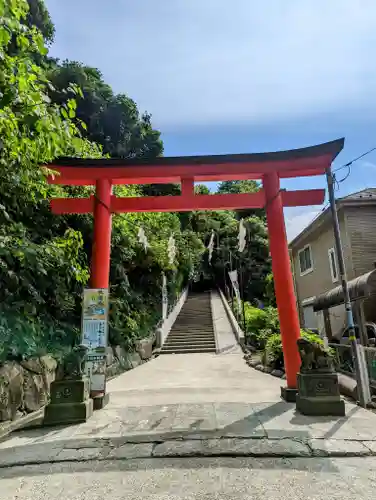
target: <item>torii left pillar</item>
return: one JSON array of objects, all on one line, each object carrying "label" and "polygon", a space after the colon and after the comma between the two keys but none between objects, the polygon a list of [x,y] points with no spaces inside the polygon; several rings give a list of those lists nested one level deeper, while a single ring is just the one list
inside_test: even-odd
[{"label": "torii left pillar", "polygon": [[[94,224],[92,250],[90,286],[93,288],[100,288],[109,289],[110,260],[111,246],[111,235],[112,223],[111,206],[112,182],[107,179],[96,180],[96,190],[94,202]],[[109,402],[109,393],[100,391],[91,391],[91,396],[94,401],[94,409],[101,409]]]},{"label": "torii left pillar", "polygon": [[106,179],[101,179],[96,182],[96,190],[94,208],[94,225],[91,268],[91,278],[90,282],[92,288],[109,288],[110,259],[111,247],[111,228],[112,224],[111,207],[112,184],[110,180]]}]

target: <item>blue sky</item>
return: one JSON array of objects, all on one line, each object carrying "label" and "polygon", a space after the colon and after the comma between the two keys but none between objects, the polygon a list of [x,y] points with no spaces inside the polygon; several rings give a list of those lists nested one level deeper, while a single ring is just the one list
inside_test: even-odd
[{"label": "blue sky", "polygon": [[[98,68],[115,91],[126,93],[136,101],[140,109],[149,111],[153,116],[153,124],[162,131],[166,155],[213,154],[271,151],[307,146],[345,136],[345,149],[336,162],[339,166],[376,145],[376,66],[374,52],[376,45],[376,2],[372,0],[268,0],[264,2],[253,0],[148,0],[46,0],[47,5],[56,27],[55,43],[51,48],[52,56],[80,61]],[[376,152],[353,165],[350,177],[339,186],[338,197],[371,186],[376,187]],[[290,239],[300,232],[317,213],[320,207],[296,207],[285,211],[287,231]],[[325,178],[318,177],[284,181],[283,187],[299,189],[325,186]]]}]

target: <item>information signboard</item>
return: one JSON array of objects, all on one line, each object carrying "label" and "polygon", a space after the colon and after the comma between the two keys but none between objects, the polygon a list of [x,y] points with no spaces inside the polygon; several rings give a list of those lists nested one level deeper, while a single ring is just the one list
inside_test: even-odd
[{"label": "information signboard", "polygon": [[90,350],[98,348],[104,348],[107,346],[108,328],[108,289],[85,289],[83,297],[82,328],[82,344],[88,347]]},{"label": "information signboard", "polygon": [[90,388],[91,394],[105,392],[106,384],[106,355],[105,350],[108,343],[108,289],[85,289],[83,297],[82,324],[82,344],[88,347],[87,359],[85,371],[90,380]]}]

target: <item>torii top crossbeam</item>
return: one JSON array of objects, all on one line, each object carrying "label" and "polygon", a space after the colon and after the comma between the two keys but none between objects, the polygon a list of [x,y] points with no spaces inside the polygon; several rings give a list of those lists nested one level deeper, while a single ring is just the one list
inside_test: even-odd
[{"label": "torii top crossbeam", "polygon": [[[325,189],[280,192],[280,178],[320,175],[324,174],[344,146],[344,138],[312,147],[269,153],[178,157],[162,157],[151,160],[145,158],[135,159],[81,159],[63,158],[48,167],[58,173],[48,179],[50,183],[70,185],[96,185],[96,195],[86,198],[52,199],[51,204],[54,214],[94,212],[94,230],[91,275],[91,287],[96,288],[108,288],[109,276],[111,237],[111,213],[146,211],[176,211],[257,208],[265,207],[266,211],[275,290],[279,315],[287,383],[287,395],[296,388],[296,376],[300,366],[300,359],[296,342],[300,335],[300,329],[283,214],[283,206],[314,205],[324,203]],[[167,196],[120,198],[112,195],[112,184],[148,184],[152,183],[181,183],[183,193],[179,196]],[[197,195],[194,192],[194,183],[216,181],[262,179],[263,189],[256,193],[234,194]]]},{"label": "torii top crossbeam", "polygon": [[168,157],[161,157],[150,160],[142,158],[128,159],[113,158],[109,159],[95,159],[61,158],[49,167],[61,174],[50,181],[57,184],[84,185],[94,184],[98,179],[111,178],[114,184],[124,184],[179,183],[182,178],[193,178],[195,182],[204,182],[230,180],[260,179],[266,174],[275,172],[282,178],[317,175],[321,175],[343,148],[344,138],[310,147],[277,152],[244,154]]}]

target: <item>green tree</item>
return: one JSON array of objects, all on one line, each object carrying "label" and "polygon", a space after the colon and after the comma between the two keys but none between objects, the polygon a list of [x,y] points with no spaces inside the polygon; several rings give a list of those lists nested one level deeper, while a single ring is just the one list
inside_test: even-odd
[{"label": "green tree", "polygon": [[224,194],[225,193],[248,193],[255,192],[259,190],[259,186],[257,182],[253,180],[237,180],[235,181],[224,181],[220,183],[218,189],[218,193]]},{"label": "green tree", "polygon": [[[236,181],[224,181],[219,184],[218,189],[218,193],[223,194],[227,193],[232,194],[252,193],[257,192],[260,188],[259,184],[253,180],[238,180]],[[244,218],[256,215],[261,218],[265,217],[264,211],[261,209],[240,209],[236,211],[238,219]]]},{"label": "green tree", "polygon": [[31,27],[35,26],[42,34],[46,43],[50,44],[54,41],[55,27],[43,0],[28,0],[29,10],[26,19],[27,24]]},{"label": "green tree", "polygon": [[[60,106],[50,102],[48,91],[51,85],[42,66],[37,65],[35,61],[46,54],[43,37],[36,27],[29,25],[27,19],[29,7],[25,0],[1,0],[0,13],[3,27],[0,39],[0,127],[1,144],[0,155],[0,323],[3,346],[10,340],[23,339],[28,331],[36,343],[38,336],[50,331],[55,321],[65,322],[73,309],[76,295],[69,293],[87,280],[88,272],[79,250],[82,246],[81,235],[60,222],[54,222],[48,210],[47,197],[60,189],[47,186],[45,179],[46,169],[40,167],[51,162],[55,157],[67,155],[84,156],[101,156],[101,149],[81,137],[78,128],[69,116],[74,116],[75,102],[72,97]],[[11,45],[17,46],[17,50],[8,50]],[[79,90],[72,87],[72,94]]]},{"label": "green tree", "polygon": [[82,89],[82,95],[77,100],[77,118],[87,125],[83,132],[88,139],[102,145],[104,153],[116,157],[130,158],[142,156],[152,158],[161,155],[163,151],[163,146],[159,132],[152,127],[150,114],[146,113],[140,115],[135,102],[124,94],[114,94],[110,86],[105,83],[100,70],[72,61],[66,61],[54,65],[50,72],[50,77],[54,88],[50,94],[51,100],[59,104],[67,99],[67,90],[73,82]]}]

